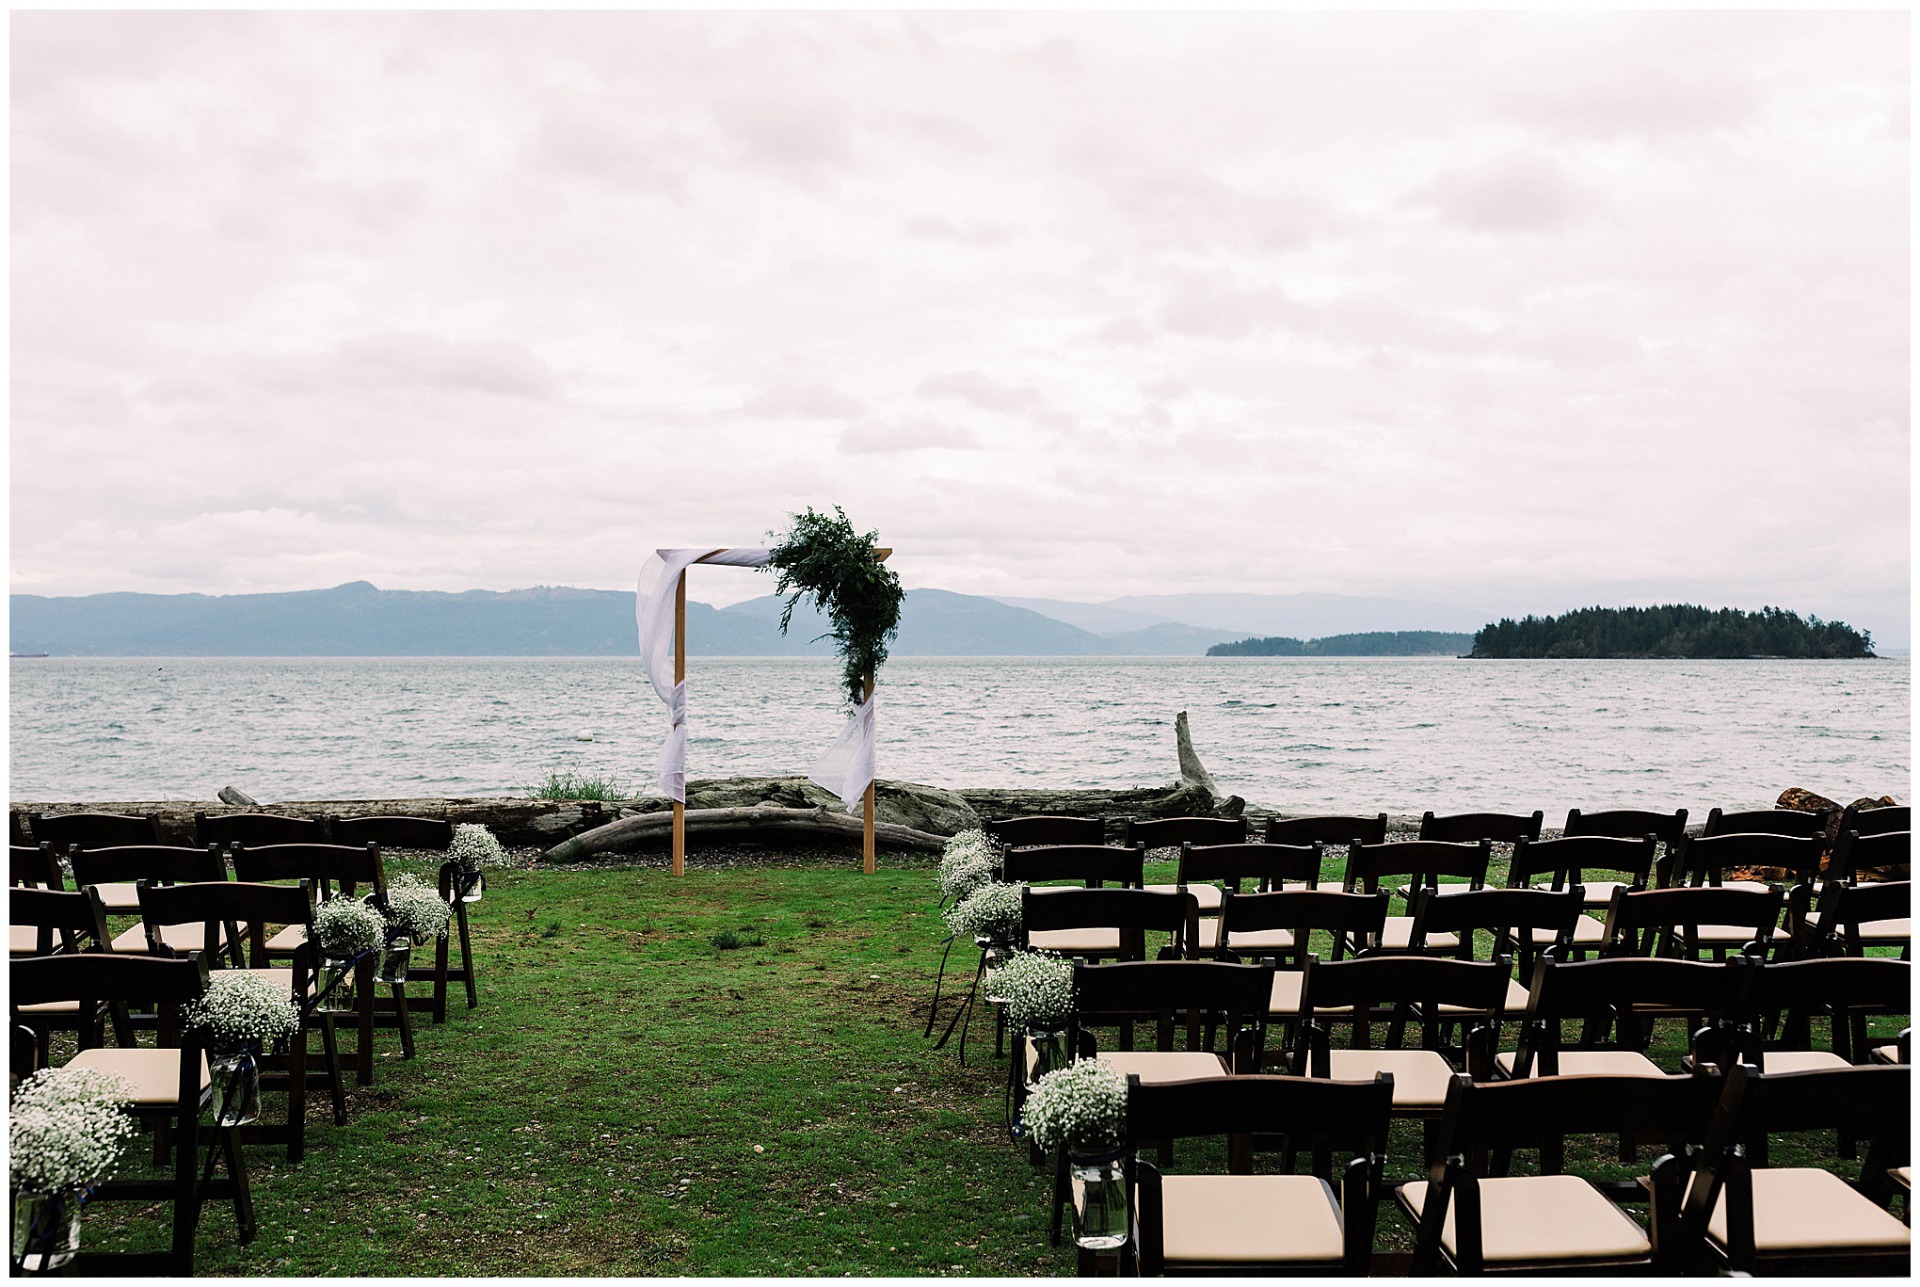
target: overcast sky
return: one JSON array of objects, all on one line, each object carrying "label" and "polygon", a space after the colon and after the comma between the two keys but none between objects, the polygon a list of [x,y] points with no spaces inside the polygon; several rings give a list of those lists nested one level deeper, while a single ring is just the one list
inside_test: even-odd
[{"label": "overcast sky", "polygon": [[[252,592],[370,580],[385,588],[628,587],[653,546],[755,542],[798,507],[838,505],[891,546],[908,586],[1089,600],[1200,589],[1398,595],[1514,612],[1672,599],[1811,610],[1905,639],[1909,573],[1909,40],[1906,14],[1707,13],[1602,15],[678,14],[12,14],[12,588],[17,592]],[[714,603],[767,591],[765,578],[716,570],[692,594]]]}]

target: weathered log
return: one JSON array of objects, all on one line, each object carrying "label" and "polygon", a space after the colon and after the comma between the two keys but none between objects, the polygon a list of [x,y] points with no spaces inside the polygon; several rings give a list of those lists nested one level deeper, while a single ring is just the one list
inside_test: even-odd
[{"label": "weathered log", "polygon": [[[746,832],[756,833],[771,832],[857,839],[863,835],[862,817],[822,805],[811,808],[792,808],[760,803],[752,806],[711,809],[687,809],[684,816],[688,836]],[[670,836],[673,818],[671,810],[630,815],[561,842],[543,855],[548,861],[573,862],[596,854],[627,849],[641,843]],[[875,839],[884,846],[938,852],[944,848],[945,837],[899,825],[875,822]]]},{"label": "weathered log", "polygon": [[258,801],[230,785],[222,788],[217,794],[219,800],[230,805],[244,807],[257,807]]},{"label": "weathered log", "polygon": [[1177,714],[1175,723],[1176,751],[1181,783],[1202,787],[1214,801],[1222,798],[1222,794],[1195,752],[1191,738],[1187,712],[1182,711]]}]

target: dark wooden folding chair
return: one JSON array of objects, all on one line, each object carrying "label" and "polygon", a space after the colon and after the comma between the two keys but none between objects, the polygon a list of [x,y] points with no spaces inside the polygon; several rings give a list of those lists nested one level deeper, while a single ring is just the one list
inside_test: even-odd
[{"label": "dark wooden folding chair", "polygon": [[196,843],[230,848],[239,844],[254,847],[289,844],[317,844],[330,842],[325,820],[255,812],[216,814],[195,812]]},{"label": "dark wooden folding chair", "polygon": [[[1910,1081],[1906,1066],[1868,1066],[1829,1070],[1762,1074],[1741,1063],[1729,1068],[1702,1152],[1706,1175],[1688,1191],[1682,1219],[1704,1243],[1702,1262],[1685,1267],[1694,1272],[1809,1275],[1866,1274],[1905,1277],[1910,1274],[1910,1234],[1906,1225],[1885,1209],[1892,1190],[1891,1170],[1909,1163]],[[1869,1143],[1858,1181],[1852,1184],[1830,1171],[1813,1167],[1768,1168],[1755,1161],[1748,1146],[1755,1135],[1826,1129]]]},{"label": "dark wooden folding chair", "polygon": [[[56,859],[69,857],[74,848],[94,850],[127,846],[158,846],[163,844],[157,813],[149,813],[142,816],[87,812],[56,815],[27,814],[27,819],[36,842],[50,844]],[[102,903],[109,916],[138,916],[138,901],[132,880],[98,883]]]},{"label": "dark wooden folding chair", "polygon": [[[1140,1275],[1175,1273],[1365,1275],[1370,1269],[1392,1102],[1392,1076],[1383,1073],[1372,1081],[1353,1083],[1287,1076],[1241,1075],[1157,1083],[1129,1076],[1127,1176],[1135,1218],[1130,1258]],[[1341,1169],[1337,1195],[1328,1175],[1252,1175],[1250,1135],[1290,1133],[1317,1157],[1331,1159],[1337,1146],[1350,1159]],[[1143,1146],[1195,1137],[1227,1137],[1229,1175],[1168,1174],[1139,1156]]]},{"label": "dark wooden folding chair", "polygon": [[1267,843],[1297,845],[1317,842],[1329,846],[1359,843],[1378,845],[1386,842],[1388,815],[1382,812],[1372,816],[1342,815],[1316,815],[1291,818],[1270,817],[1266,820],[1263,838]]},{"label": "dark wooden folding chair", "polygon": [[[383,899],[387,886],[379,845],[287,844],[250,847],[243,842],[235,844],[232,853],[235,877],[248,883],[281,883],[311,881],[318,898],[356,897],[364,887]],[[407,1003],[404,981],[388,983],[390,997],[376,997],[378,984],[358,985],[362,963],[356,963],[356,994],[357,1043],[355,1058],[358,1084],[370,1084],[374,1066],[373,1035],[375,1028],[398,1028],[404,1059],[415,1057],[410,1007]],[[307,938],[301,927],[290,925],[266,940],[262,958],[268,962],[290,959]]]},{"label": "dark wooden folding chair", "polygon": [[[1030,885],[1071,882],[1092,890],[1111,886],[1140,890],[1144,883],[1145,846],[1053,845],[1008,849],[1003,860],[1003,876],[1007,882]],[[1075,928],[1043,929],[1028,935],[1029,948],[1091,959],[1126,955],[1114,926],[1088,925]]]},{"label": "dark wooden folding chair", "polygon": [[[12,1007],[70,1001],[85,1013],[104,1003],[156,1002],[159,1015],[159,1048],[101,1048],[82,1030],[80,1048],[66,1067],[93,1067],[122,1077],[132,1089],[132,1114],[169,1140],[174,1172],[167,1180],[111,1179],[93,1188],[89,1201],[134,1201],[144,1204],[171,1203],[171,1245],[165,1252],[81,1253],[69,1264],[69,1272],[82,1275],[154,1274],[185,1278],[193,1273],[196,1232],[202,1207],[209,1200],[232,1201],[240,1243],[252,1242],[256,1229],[245,1162],[235,1128],[200,1124],[213,1087],[198,1034],[181,1026],[181,1009],[203,997],[209,976],[199,955],[176,960],[129,954],[82,953],[12,962],[9,970]],[[212,1179],[213,1159],[201,1170],[201,1144],[210,1144],[225,1160],[226,1176]]]},{"label": "dark wooden folding chair", "polygon": [[1057,815],[1030,815],[983,821],[981,830],[1007,848],[1062,845],[1101,845],[1105,843],[1107,823],[1105,818],[1087,818]]},{"label": "dark wooden folding chair", "polygon": [[1496,1073],[1502,1077],[1577,1076],[1668,1076],[1685,1069],[1664,1069],[1647,1056],[1654,1020],[1682,1017],[1692,1025],[1691,1061],[1717,1064],[1725,1061],[1745,1020],[1747,971],[1736,962],[1718,964],[1650,957],[1617,957],[1567,963],[1547,955],[1537,960],[1520,1024],[1516,1051],[1495,1056]]},{"label": "dark wooden folding chair", "polygon": [[[1822,882],[1817,888],[1809,884],[1796,885],[1788,897],[1787,928],[1798,956],[1861,955],[1867,947],[1900,947],[1904,959],[1910,950],[1911,928],[1910,907],[1905,898],[1910,886],[1905,876],[1910,872],[1910,832],[1886,831],[1863,836],[1856,831],[1843,831],[1836,843]],[[1899,879],[1862,881],[1862,872],[1896,875]]]},{"label": "dark wooden folding chair", "polygon": [[[1683,1142],[1699,1140],[1718,1089],[1718,1079],[1570,1076],[1490,1084],[1459,1077],[1450,1084],[1438,1130],[1444,1159],[1434,1166],[1430,1178],[1401,1186],[1398,1201],[1417,1228],[1412,1274],[1615,1274],[1633,1272],[1675,1275],[1692,1259],[1691,1242],[1680,1220],[1681,1195],[1693,1168]],[[1650,1195],[1650,1217],[1645,1227],[1626,1214],[1607,1190],[1583,1178],[1561,1173],[1560,1143],[1567,1135],[1632,1132],[1682,1142],[1655,1162],[1642,1190]],[[1540,1175],[1508,1176],[1503,1165],[1484,1175],[1475,1160],[1528,1148],[1541,1149]]]},{"label": "dark wooden folding chair", "polygon": [[[64,890],[64,878],[50,845],[43,843],[39,845],[10,845],[10,888]],[[50,955],[53,940],[51,936],[29,924],[10,924],[10,956]]]},{"label": "dark wooden folding chair", "polygon": [[[1205,914],[1210,909],[1217,913],[1226,892],[1240,893],[1244,882],[1251,882],[1258,891],[1277,890],[1289,883],[1312,889],[1318,885],[1324,850],[1318,842],[1302,845],[1238,843],[1203,846],[1182,842],[1176,886],[1147,886],[1151,889],[1167,888],[1196,895],[1197,920],[1188,934],[1197,952],[1211,952],[1218,946],[1219,918]],[[1282,929],[1244,938],[1239,947],[1252,952],[1265,947],[1283,951],[1292,947],[1291,935]]]},{"label": "dark wooden folding chair", "polygon": [[1803,838],[1824,836],[1833,813],[1831,809],[1804,811],[1776,808],[1749,810],[1726,810],[1716,807],[1711,809],[1703,830],[1704,837],[1715,837],[1730,834],[1765,834]]},{"label": "dark wooden folding chair", "polygon": [[1716,960],[1724,960],[1730,952],[1738,954],[1756,945],[1762,950],[1771,950],[1785,892],[1777,888],[1682,886],[1640,891],[1617,889],[1609,911],[1603,956],[1650,955],[1696,959],[1707,952]]},{"label": "dark wooden folding chair", "polygon": [[[34,937],[37,949],[22,956],[47,956],[107,952],[108,938],[105,917],[96,892],[86,888],[75,892],[23,887],[9,890],[11,922]],[[83,1011],[71,1000],[34,1005],[16,1005],[15,1020],[32,1031],[36,1052],[35,1067],[45,1066],[50,1056],[52,1034],[57,1031],[79,1032],[84,1028],[95,1035],[93,1044],[100,1044],[103,1022],[111,1021],[118,1044],[132,1046],[134,1039],[129,1010],[116,1002],[94,1011]]]},{"label": "dark wooden folding chair", "polygon": [[1228,893],[1222,911],[1222,929],[1226,943],[1287,940],[1288,948],[1239,949],[1224,945],[1215,947],[1216,960],[1233,961],[1252,959],[1269,961],[1277,965],[1267,1018],[1286,1027],[1283,1046],[1290,1049],[1300,1014],[1306,970],[1316,947],[1331,960],[1343,959],[1352,943],[1378,943],[1386,922],[1391,896],[1384,891],[1368,894],[1319,889],[1291,889],[1262,893]]},{"label": "dark wooden folding chair", "polygon": [[[409,998],[413,1008],[429,1010],[434,1024],[446,1021],[449,983],[463,983],[469,1009],[477,1007],[477,969],[471,943],[468,898],[471,877],[451,862],[443,862],[437,876],[439,896],[455,909],[450,929],[439,936],[434,950],[433,989],[431,996]],[[353,846],[377,843],[384,852],[397,848],[445,852],[452,844],[453,826],[448,820],[397,816],[380,816],[361,818],[330,818],[329,824],[334,843]],[[457,932],[461,964],[450,963],[451,937]]]},{"label": "dark wooden folding chair", "polygon": [[[1645,889],[1649,882],[1658,842],[1652,833],[1635,838],[1581,836],[1542,841],[1517,841],[1509,864],[1508,887],[1538,886],[1545,876],[1547,888],[1558,890],[1577,885],[1584,888],[1588,907],[1607,908],[1616,889]],[[1572,940],[1561,952],[1561,959],[1577,959],[1604,946],[1606,941],[1604,921],[1585,915],[1575,923]],[[1534,946],[1546,947],[1550,941],[1536,936]],[[1596,896],[1596,886],[1607,892]]]},{"label": "dark wooden folding chair", "polygon": [[[1482,888],[1491,855],[1491,841],[1484,838],[1471,842],[1447,842],[1424,840],[1389,842],[1381,845],[1355,844],[1350,847],[1342,884],[1347,892],[1377,893],[1385,881],[1406,878],[1394,893],[1410,903],[1414,889],[1455,892]],[[1350,944],[1355,953],[1369,950],[1408,951],[1412,928],[1411,906],[1404,915],[1390,915],[1379,942]],[[1444,935],[1429,937],[1429,952],[1450,952],[1459,945]],[[1439,882],[1441,876],[1450,878],[1445,887]]]},{"label": "dark wooden folding chair", "polygon": [[[170,925],[198,929],[206,942],[217,941],[226,925],[241,925],[249,955],[247,968],[286,992],[300,1016],[300,1027],[283,1055],[267,1050],[260,1059],[262,1089],[288,1095],[286,1124],[250,1124],[243,1128],[244,1142],[285,1143],[290,1163],[303,1160],[308,1091],[318,1088],[330,1094],[335,1125],[347,1124],[347,1103],[336,1029],[336,1011],[321,1005],[318,946],[311,939],[315,894],[309,880],[291,886],[225,881],[167,886],[142,884],[143,918],[155,955],[171,955],[161,936]],[[298,925],[308,931],[308,939],[295,948],[287,968],[269,966],[266,957],[268,926]],[[371,958],[360,961],[360,991],[371,1014],[373,971]],[[323,1061],[319,1068],[310,1064],[310,1035],[317,1029],[322,1037]],[[202,960],[212,960],[212,954],[203,950]]]},{"label": "dark wooden folding chair", "polygon": [[[1531,888],[1482,889],[1441,896],[1425,889],[1416,893],[1409,951],[1425,954],[1430,936],[1445,935],[1457,943],[1451,955],[1460,960],[1490,960],[1510,962],[1516,974],[1508,980],[1503,1010],[1511,1015],[1524,1011],[1535,962],[1541,953],[1551,950],[1564,960],[1572,945],[1576,926],[1586,921],[1582,914],[1584,890],[1578,885],[1560,891]],[[1477,945],[1481,935],[1486,937],[1486,949],[1483,953]],[[1455,1015],[1461,1012],[1443,1006],[1443,1014]]]},{"label": "dark wooden folding chair", "polygon": [[[1244,843],[1248,837],[1248,824],[1244,818],[1196,817],[1177,817],[1160,819],[1123,819],[1122,844],[1129,847],[1141,844],[1147,850],[1178,849],[1185,845],[1223,845]],[[1191,889],[1203,914],[1218,912],[1220,891],[1210,886],[1196,885]],[[1178,886],[1171,884],[1154,884],[1146,887],[1163,892],[1174,892]]]},{"label": "dark wooden folding chair", "polygon": [[[1871,1047],[1866,1025],[1868,1016],[1907,1015],[1911,1008],[1910,964],[1887,958],[1834,957],[1765,964],[1753,960],[1748,999],[1749,1020],[1743,1027],[1741,1057],[1761,1071],[1770,1073],[1825,1070],[1868,1061]],[[1812,1020],[1821,1016],[1830,1020],[1827,1050],[1816,1049]]]},{"label": "dark wooden folding chair", "polygon": [[[138,886],[141,881],[163,885],[227,880],[225,859],[215,845],[202,848],[141,844],[94,849],[78,844],[68,854],[76,885],[99,890],[108,915],[140,915]],[[150,951],[144,926],[136,924],[117,934],[111,941],[112,951],[142,953]],[[166,945],[180,951],[199,951],[205,946],[196,930],[167,930]],[[240,964],[237,933],[230,927],[229,936],[219,947],[229,964]],[[125,891],[133,891],[133,904],[129,914],[124,904]]]}]

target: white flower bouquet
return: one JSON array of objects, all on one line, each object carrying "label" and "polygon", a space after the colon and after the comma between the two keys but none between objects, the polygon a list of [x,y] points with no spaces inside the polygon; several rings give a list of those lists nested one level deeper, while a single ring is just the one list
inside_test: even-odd
[{"label": "white flower bouquet", "polygon": [[995,878],[999,867],[999,854],[996,844],[982,831],[974,829],[958,833],[947,842],[939,867],[939,882],[944,896],[958,901]]},{"label": "white flower bouquet", "polygon": [[95,1185],[110,1177],[137,1126],[123,1108],[131,1099],[131,1089],[122,1078],[97,1068],[44,1069],[26,1080],[13,1093],[10,1117],[10,1182],[15,1191],[48,1196]]},{"label": "white flower bouquet", "polygon": [[1059,956],[1040,952],[1017,952],[1002,965],[987,972],[985,979],[986,995],[1004,1002],[1008,1024],[1016,1031],[1057,1029],[1065,1025],[1073,1010],[1073,967],[1071,962]]},{"label": "white flower bouquet", "polygon": [[386,943],[387,920],[378,909],[354,898],[336,897],[322,902],[315,911],[314,934],[327,954],[336,957],[348,957],[378,950]]},{"label": "white flower bouquet", "polygon": [[299,1029],[299,1013],[290,996],[262,975],[246,971],[216,971],[211,974],[205,995],[185,1008],[183,1015],[186,1025],[198,1029],[206,1046],[213,1051],[233,1050],[257,1041],[266,1050],[295,1035]]},{"label": "white flower bouquet", "polygon": [[1028,1094],[1021,1115],[1026,1128],[1043,1149],[1065,1148],[1069,1153],[1084,1154],[1118,1150],[1125,1137],[1128,1089],[1124,1075],[1095,1059],[1085,1058],[1042,1076]]},{"label": "white flower bouquet", "polygon": [[455,824],[451,845],[446,852],[448,859],[465,871],[504,868],[511,864],[511,860],[497,838],[483,825],[471,823]]},{"label": "white flower bouquet", "polygon": [[387,914],[392,926],[409,935],[415,943],[430,942],[445,933],[452,915],[452,906],[438,896],[437,890],[412,873],[403,873],[393,877],[387,885]]},{"label": "white flower bouquet", "polygon": [[1022,886],[991,880],[976,889],[943,913],[948,924],[955,936],[985,938],[995,942],[1008,942],[1017,936],[1022,920]]}]

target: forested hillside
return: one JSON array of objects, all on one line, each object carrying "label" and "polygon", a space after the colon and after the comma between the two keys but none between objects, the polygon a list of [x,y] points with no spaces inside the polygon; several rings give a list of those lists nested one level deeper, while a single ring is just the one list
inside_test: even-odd
[{"label": "forested hillside", "polygon": [[1558,616],[1505,619],[1482,628],[1473,638],[1472,658],[1740,658],[1839,659],[1873,657],[1871,635],[1846,625],[1771,607],[1754,613],[1728,608],[1712,610],[1700,606],[1675,604],[1641,608],[1586,608]]}]

